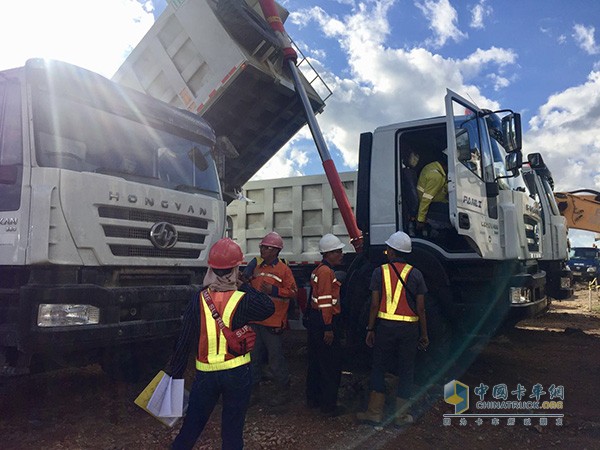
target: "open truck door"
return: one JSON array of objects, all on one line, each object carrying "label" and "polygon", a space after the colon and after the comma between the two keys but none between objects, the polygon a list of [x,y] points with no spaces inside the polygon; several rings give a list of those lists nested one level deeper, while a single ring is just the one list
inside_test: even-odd
[{"label": "open truck door", "polygon": [[448,90],[445,98],[448,154],[448,188],[450,220],[459,235],[463,236],[479,255],[485,258],[494,258],[497,254],[500,242],[498,206],[499,187],[495,180],[494,159],[485,119],[481,118],[484,113],[478,107],[452,91]]}]

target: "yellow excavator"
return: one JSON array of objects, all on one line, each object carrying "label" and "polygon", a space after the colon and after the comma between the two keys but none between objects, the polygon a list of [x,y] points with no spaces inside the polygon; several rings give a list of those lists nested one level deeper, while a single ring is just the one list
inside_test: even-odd
[{"label": "yellow excavator", "polygon": [[600,192],[586,189],[582,189],[569,192],[555,192],[554,195],[561,215],[565,217],[568,229],[575,229],[588,231],[596,233],[596,240],[600,240]]}]

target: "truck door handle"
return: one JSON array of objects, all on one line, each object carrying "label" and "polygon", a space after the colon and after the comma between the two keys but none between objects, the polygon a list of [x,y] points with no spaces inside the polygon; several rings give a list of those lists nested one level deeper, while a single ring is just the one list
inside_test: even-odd
[{"label": "truck door handle", "polygon": [[469,216],[465,213],[459,213],[458,218],[458,222],[459,228],[467,230],[470,229],[470,221]]}]

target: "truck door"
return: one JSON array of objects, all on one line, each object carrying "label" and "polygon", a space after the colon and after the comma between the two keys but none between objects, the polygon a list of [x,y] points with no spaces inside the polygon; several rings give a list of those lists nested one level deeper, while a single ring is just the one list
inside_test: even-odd
[{"label": "truck door", "polygon": [[446,115],[448,158],[448,187],[450,219],[455,228],[483,258],[493,258],[499,255],[498,186],[494,179],[494,160],[485,119],[481,118],[481,109],[448,89],[446,97]]},{"label": "truck door", "polygon": [[26,213],[28,209],[23,189],[24,168],[23,161],[23,146],[20,84],[14,79],[0,79],[0,237],[0,265],[22,265],[25,260],[25,253],[28,224]]}]

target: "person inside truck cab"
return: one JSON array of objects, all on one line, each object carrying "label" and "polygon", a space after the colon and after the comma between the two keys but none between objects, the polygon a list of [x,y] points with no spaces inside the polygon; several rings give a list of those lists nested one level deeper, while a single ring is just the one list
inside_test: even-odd
[{"label": "person inside truck cab", "polygon": [[416,226],[417,230],[423,232],[428,225],[435,232],[442,230],[451,228],[449,217],[448,190],[447,172],[448,168],[448,162],[447,151],[445,148],[439,155],[438,159],[424,166],[419,176],[417,184],[417,191],[419,198],[419,203]]},{"label": "person inside truck cab", "polygon": [[418,164],[420,157],[414,148],[407,146],[402,153],[402,160],[401,179],[404,204],[403,211],[403,223],[405,224],[408,234],[414,236],[419,202],[419,197],[417,191],[417,185],[418,177],[416,167]]}]

